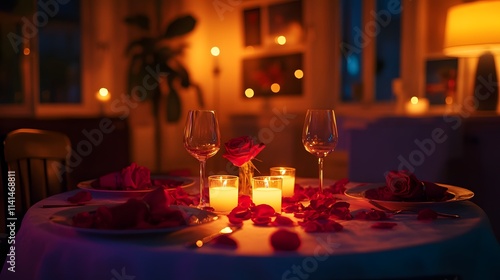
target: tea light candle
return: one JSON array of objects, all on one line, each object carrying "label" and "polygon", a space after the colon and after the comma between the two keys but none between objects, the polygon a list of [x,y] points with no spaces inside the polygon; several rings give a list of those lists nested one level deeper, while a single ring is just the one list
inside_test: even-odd
[{"label": "tea light candle", "polygon": [[410,101],[406,103],[405,108],[406,112],[409,114],[415,115],[422,114],[426,113],[429,107],[429,103],[428,99],[424,98],[419,98],[415,96],[413,96],[410,100]]},{"label": "tea light candle", "polygon": [[266,204],[272,206],[276,213],[281,213],[282,199],[282,178],[278,176],[258,176],[253,178],[253,187],[252,198],[253,202],[257,205],[262,204]]},{"label": "tea light candle", "polygon": [[216,175],[212,176],[209,176],[209,193],[210,205],[215,211],[220,212],[230,212],[233,208],[237,206],[238,202],[238,177],[230,175]]},{"label": "tea light candle", "polygon": [[295,168],[287,167],[271,167],[270,170],[270,175],[275,176],[281,176],[282,178],[282,193],[283,197],[291,197],[294,195],[295,179]]}]

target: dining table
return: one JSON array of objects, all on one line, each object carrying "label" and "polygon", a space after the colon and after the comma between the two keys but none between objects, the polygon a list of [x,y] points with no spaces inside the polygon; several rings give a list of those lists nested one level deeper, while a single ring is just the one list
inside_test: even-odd
[{"label": "dining table", "polygon": [[[71,215],[101,205],[110,205],[124,202],[138,194],[131,193],[91,192],[93,198],[84,204],[68,207],[46,207],[68,204],[67,199],[82,191],[78,188],[43,199],[32,206],[25,215],[19,230],[15,235],[14,256],[7,257],[0,276],[1,280],[18,279],[105,279],[109,280],[136,279],[242,279],[287,279],[291,280],[314,279],[471,279],[500,279],[500,246],[494,236],[488,217],[482,209],[468,199],[428,205],[434,211],[455,214],[460,218],[438,216],[434,219],[419,220],[416,213],[408,211],[395,214],[387,213],[387,219],[383,221],[352,218],[335,220],[342,226],[341,230],[313,232],[307,230],[301,225],[299,216],[283,211],[281,215],[293,221],[293,225],[259,225],[250,219],[244,220],[237,230],[228,236],[234,241],[233,246],[210,242],[200,247],[187,245],[205,236],[215,233],[231,224],[226,214],[217,213],[218,219],[199,225],[178,227],[174,229],[140,230],[111,233],[107,231],[86,231],[79,228],[57,224],[52,218],[58,215]],[[301,243],[292,250],[279,250],[270,242],[273,234],[282,229],[295,233]],[[368,212],[378,208],[365,199],[339,193],[334,195],[338,201],[347,202],[351,213]],[[304,187],[317,187],[317,178],[296,178],[296,185]],[[195,183],[185,188],[187,192],[196,192],[197,178],[189,178]],[[361,183],[349,182],[345,185],[346,190],[357,187]],[[325,180],[325,185],[332,184],[337,180]]]}]

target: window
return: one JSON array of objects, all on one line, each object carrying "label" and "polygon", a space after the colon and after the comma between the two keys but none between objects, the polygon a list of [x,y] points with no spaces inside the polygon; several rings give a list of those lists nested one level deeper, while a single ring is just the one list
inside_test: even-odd
[{"label": "window", "polygon": [[39,101],[41,104],[48,103],[81,103],[81,65],[80,61],[81,51],[80,5],[80,1],[74,0],[62,5],[58,5],[57,12],[46,11],[40,4],[38,7],[38,12],[45,12],[51,17],[46,24],[40,27],[38,44],[39,54],[39,82],[40,86],[39,95]]},{"label": "window", "polygon": [[350,102],[372,101],[379,102],[392,100],[393,96],[391,88],[392,80],[400,76],[401,21],[401,0],[378,0],[374,2],[358,0],[341,0],[342,26],[342,87],[341,101]]}]

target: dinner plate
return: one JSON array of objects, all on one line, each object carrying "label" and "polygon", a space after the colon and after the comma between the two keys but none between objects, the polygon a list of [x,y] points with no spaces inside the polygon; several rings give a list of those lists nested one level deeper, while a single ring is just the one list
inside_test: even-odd
[{"label": "dinner plate", "polygon": [[[114,193],[143,193],[150,192],[160,185],[157,184],[151,188],[145,189],[135,189],[119,190],[103,189],[99,189],[92,187],[91,183],[97,179],[92,179],[94,180],[89,180],[78,183],[77,187],[81,189],[86,190],[93,192]],[[186,188],[194,185],[195,181],[189,178],[163,175],[156,175],[151,177],[152,182],[159,181],[174,181],[181,182],[179,186],[166,187],[170,190],[175,190],[177,187]]]},{"label": "dinner plate", "polygon": [[49,218],[52,224],[58,227],[74,230],[80,233],[108,235],[128,235],[143,234],[166,233],[174,232],[182,229],[207,223],[214,221],[218,219],[218,215],[211,212],[187,206],[175,205],[169,206],[185,212],[188,218],[187,225],[172,227],[138,229],[107,229],[87,228],[77,227],[73,225],[72,219],[76,214],[80,213],[93,211],[102,206],[115,206],[119,204],[108,204],[106,205],[96,205],[67,209],[55,213]]},{"label": "dinner plate", "polygon": [[370,200],[377,202],[382,205],[392,209],[396,209],[417,208],[454,202],[460,201],[467,200],[473,197],[474,193],[467,189],[461,187],[445,184],[438,183],[437,185],[447,188],[447,192],[449,193],[451,198],[443,201],[423,201],[419,202],[415,201],[392,201],[372,199],[366,197],[365,195],[366,191],[372,189],[381,187],[386,184],[381,183],[379,184],[363,184],[352,187],[347,189],[344,193],[346,196],[357,199]]}]

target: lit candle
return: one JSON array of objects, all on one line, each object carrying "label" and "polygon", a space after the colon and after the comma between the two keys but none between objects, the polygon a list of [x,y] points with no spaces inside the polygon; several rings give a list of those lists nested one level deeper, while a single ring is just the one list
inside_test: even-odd
[{"label": "lit candle", "polygon": [[233,208],[237,206],[238,202],[238,177],[230,175],[216,175],[212,176],[209,176],[209,195],[210,205],[215,211],[220,212],[230,212]]},{"label": "lit candle", "polygon": [[415,96],[413,96],[406,104],[405,108],[407,113],[410,114],[415,115],[422,114],[426,113],[429,107],[429,103],[428,99],[424,98],[419,98]]},{"label": "lit candle", "polygon": [[258,176],[253,178],[253,186],[252,199],[255,205],[264,204],[270,205],[277,213],[281,213],[282,191],[282,178],[278,176]]},{"label": "lit candle", "polygon": [[295,168],[287,167],[271,167],[270,170],[270,175],[275,176],[281,176],[282,178],[282,193],[283,197],[291,197],[294,195],[295,179]]}]

